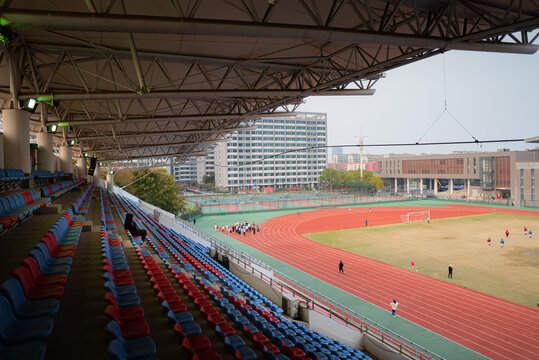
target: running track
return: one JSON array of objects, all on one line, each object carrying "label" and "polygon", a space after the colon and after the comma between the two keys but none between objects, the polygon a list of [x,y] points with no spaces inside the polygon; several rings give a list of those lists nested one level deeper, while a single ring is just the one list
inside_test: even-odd
[{"label": "running track", "polygon": [[[347,209],[336,209],[302,212],[300,216],[292,214],[270,219],[261,225],[261,232],[254,235],[240,236],[233,234],[234,238],[277,259],[328,283],[384,309],[389,308],[389,302],[394,298],[406,306],[399,307],[399,316],[492,359],[539,359],[539,311],[428,277],[314,242],[305,238],[302,234],[354,228],[364,226],[364,220],[368,216],[370,226],[382,225],[401,222],[400,215],[408,212],[425,210],[427,208],[397,207],[382,208],[376,206],[371,214],[367,208],[354,208],[349,215]],[[537,215],[537,212],[462,205],[452,205],[430,209],[432,219],[500,212]],[[339,275],[335,269],[340,258],[346,265],[346,276]]]}]

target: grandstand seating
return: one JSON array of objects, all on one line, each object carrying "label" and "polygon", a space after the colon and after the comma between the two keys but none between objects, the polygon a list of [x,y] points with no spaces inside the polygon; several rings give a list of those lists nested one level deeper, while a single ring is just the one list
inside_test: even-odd
[{"label": "grandstand seating", "polygon": [[56,175],[53,173],[49,171],[37,170],[32,170],[31,173],[34,178],[54,178]]},{"label": "grandstand seating", "polygon": [[[45,355],[46,346],[43,341],[51,335],[55,317],[60,309],[58,299],[63,295],[64,287],[82,227],[83,218],[74,217],[72,210],[68,208],[19,266],[12,271],[12,277],[0,285],[0,358],[4,360],[17,359],[42,359]],[[89,186],[79,197],[84,199],[91,198],[93,184]]]},{"label": "grandstand seating", "polygon": [[155,344],[149,335],[149,325],[144,319],[144,312],[140,304],[140,300],[133,285],[133,280],[126,261],[121,243],[118,236],[114,234],[108,235],[104,227],[102,227],[101,236],[104,277],[104,287],[107,291],[104,298],[108,305],[104,311],[110,320],[106,327],[107,332],[113,338],[108,347],[108,354],[115,359],[137,359],[150,357],[155,355],[156,349]]},{"label": "grandstand seating", "polygon": [[53,184],[41,188],[42,196],[45,197],[49,197],[53,199],[57,199],[79,184],[82,183],[82,179],[77,179],[64,181],[59,184]]},{"label": "grandstand seating", "polygon": [[51,201],[47,198],[40,198],[37,191],[33,190],[23,193],[0,198],[0,223],[4,229],[10,228],[34,213],[36,211]]},{"label": "grandstand seating", "polygon": [[23,188],[23,182],[34,177],[25,176],[22,170],[18,169],[0,169],[0,191],[14,190],[15,189]]},{"label": "grandstand seating", "polygon": [[28,180],[32,178],[29,176],[25,176],[25,175],[22,170],[18,169],[0,169],[0,181],[9,181]]},{"label": "grandstand seating", "polygon": [[[143,271],[147,274],[147,283],[154,291],[154,299],[160,302],[164,317],[170,323],[170,334],[176,334],[180,346],[191,359],[219,359],[223,358],[248,359],[369,359],[364,354],[310,330],[303,325],[285,318],[282,310],[210,257],[206,247],[160,224],[130,201],[100,190],[101,241],[104,299],[104,314],[108,320],[103,330],[111,337],[105,349],[112,359],[153,359],[157,354],[157,345],[152,338],[137,289],[141,284],[138,277],[136,285],[132,276]],[[81,230],[93,189],[88,187],[42,238],[30,253],[12,273],[12,277],[0,285],[0,359],[42,359],[45,355],[47,339],[59,310],[59,302],[68,279]],[[138,224],[148,231],[147,246],[141,247],[141,241],[127,232],[133,246],[129,261],[119,236],[110,232],[115,224],[110,210],[114,208],[122,220],[127,212],[133,213]],[[132,270],[135,253],[141,268]]]},{"label": "grandstand seating", "polygon": [[112,230],[116,229],[116,227],[113,218],[112,212],[110,211],[110,207],[108,201],[105,199],[104,201],[103,191],[100,187],[100,195],[101,193],[100,200],[101,224],[107,229],[105,230]]},{"label": "grandstand seating", "polygon": [[[355,350],[315,332],[301,324],[287,319],[282,314],[282,310],[259,293],[234,275],[209,256],[207,248],[159,224],[148,214],[140,210],[135,204],[124,198],[116,197],[113,202],[119,215],[122,219],[127,211],[133,213],[149,231],[148,242],[159,257],[163,261],[185,291],[208,321],[236,359],[256,359],[257,355],[254,349],[246,344],[246,339],[251,342],[269,359],[301,359],[305,358],[320,359],[338,358],[357,359],[369,359],[362,351]],[[181,325],[190,323],[189,316],[178,315],[169,309],[168,316],[180,338],[185,349],[190,355],[192,359],[204,357],[210,347],[197,327]],[[158,266],[148,250],[140,250],[134,238],[130,237],[146,269],[158,272],[157,276],[161,278]],[[229,325],[229,321],[243,331],[243,338]],[[217,306],[213,305],[204,294],[208,294]],[[182,267],[172,263],[174,258]],[[157,296],[165,296],[161,290]],[[192,275],[193,281],[186,274]],[[199,277],[198,272],[204,277]],[[220,314],[226,314],[226,318]]]}]

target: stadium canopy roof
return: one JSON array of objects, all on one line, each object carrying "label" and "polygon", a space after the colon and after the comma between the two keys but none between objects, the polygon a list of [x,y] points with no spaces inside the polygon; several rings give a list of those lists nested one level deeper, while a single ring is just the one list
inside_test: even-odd
[{"label": "stadium canopy roof", "polygon": [[539,23],[539,7],[537,1],[485,0],[213,0],[48,0],[0,0],[1,33],[0,96],[5,108],[14,100],[40,99],[43,108],[31,116],[31,130],[36,133],[44,126],[61,125],[55,142],[76,140],[75,149],[105,161],[120,161],[153,158],[175,158],[177,162],[191,155],[204,154],[208,147],[239,127],[250,127],[260,115],[277,115],[295,110],[304,97],[320,95],[373,95],[373,84],[388,70],[450,50],[462,50],[532,54],[537,50],[536,40]]}]

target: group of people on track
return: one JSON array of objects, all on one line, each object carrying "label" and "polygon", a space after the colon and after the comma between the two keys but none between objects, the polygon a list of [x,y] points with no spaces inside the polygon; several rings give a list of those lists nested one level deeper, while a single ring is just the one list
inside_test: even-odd
[{"label": "group of people on track", "polygon": [[221,226],[215,225],[214,228],[216,231],[220,231],[231,234],[231,233],[235,232],[236,234],[246,236],[248,232],[252,232],[254,236],[258,232],[260,232],[260,225],[248,223],[249,222],[241,223],[237,222],[233,225],[229,226],[230,225]]}]

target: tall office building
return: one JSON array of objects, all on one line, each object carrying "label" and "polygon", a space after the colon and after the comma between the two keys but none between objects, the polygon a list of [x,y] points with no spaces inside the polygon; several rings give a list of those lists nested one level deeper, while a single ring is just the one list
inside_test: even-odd
[{"label": "tall office building", "polygon": [[[329,162],[332,162],[335,155],[343,154],[343,148],[341,147],[334,147],[336,148],[331,148],[331,156],[329,160]],[[328,152],[329,154],[329,151]]]},{"label": "tall office building", "polygon": [[187,159],[187,161],[179,165],[175,165],[170,167],[170,171],[174,178],[176,182],[181,183],[185,183],[191,181],[196,181],[202,184],[203,177],[209,173],[214,172],[214,154],[215,153],[211,152],[207,155],[202,157],[194,157]]},{"label": "tall office building", "polygon": [[171,173],[174,177],[175,181],[181,184],[186,183],[190,181],[197,181],[197,159],[193,157],[188,159],[183,163],[179,165],[171,166],[170,169]]},{"label": "tall office building", "polygon": [[[275,188],[296,188],[308,186],[315,186],[321,173],[327,164],[327,152],[325,146],[327,142],[327,113],[303,113],[297,112],[285,117],[269,117],[260,119],[256,124],[256,129],[252,130],[238,131],[231,136],[228,141],[219,143],[215,149],[215,172],[216,186],[227,189],[241,191],[254,190],[271,191]],[[318,147],[323,147],[298,151],[290,151],[300,148]]]}]

